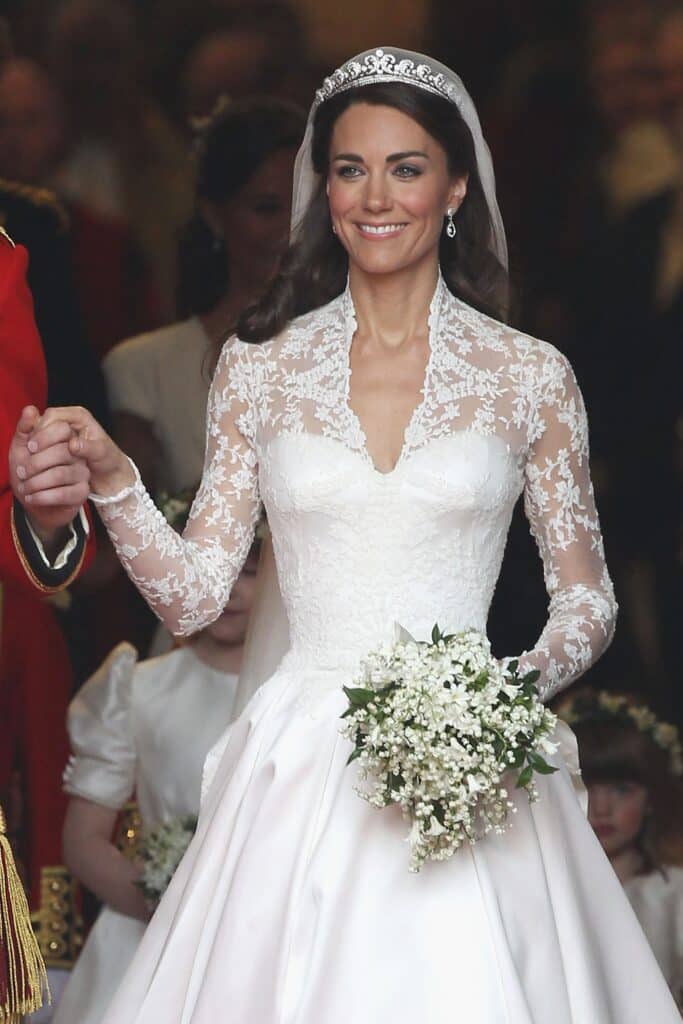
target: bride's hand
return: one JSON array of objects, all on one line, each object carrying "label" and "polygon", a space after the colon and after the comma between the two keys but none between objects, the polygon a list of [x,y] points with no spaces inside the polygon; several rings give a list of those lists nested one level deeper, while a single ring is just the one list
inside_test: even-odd
[{"label": "bride's hand", "polygon": [[[17,500],[21,503],[33,526],[44,542],[50,542],[71,522],[86,499],[90,488],[88,467],[81,459],[71,454],[68,444],[71,434],[70,428],[51,447],[33,455],[27,446],[40,419],[39,410],[33,406],[27,406],[23,410],[10,445],[8,455],[10,484]],[[44,489],[48,499],[36,500],[36,490]]]},{"label": "bride's hand", "polygon": [[67,444],[69,454],[88,468],[90,481],[90,491],[105,497],[114,495],[135,482],[135,475],[127,457],[86,409],[77,406],[69,407],[48,408],[38,421],[27,444],[28,450],[31,454],[25,469],[24,493],[33,506],[55,504],[59,498],[59,480],[55,478],[53,468],[44,469],[41,461],[53,447]]}]

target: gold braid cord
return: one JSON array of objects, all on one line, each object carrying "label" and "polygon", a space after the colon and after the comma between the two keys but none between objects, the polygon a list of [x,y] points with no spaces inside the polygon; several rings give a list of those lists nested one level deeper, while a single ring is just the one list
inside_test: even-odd
[{"label": "gold braid cord", "polygon": [[23,1015],[31,1013],[42,1006],[44,992],[50,999],[46,969],[31,924],[27,900],[18,875],[7,836],[4,815],[0,807],[0,1023],[5,1024],[18,1024]]}]

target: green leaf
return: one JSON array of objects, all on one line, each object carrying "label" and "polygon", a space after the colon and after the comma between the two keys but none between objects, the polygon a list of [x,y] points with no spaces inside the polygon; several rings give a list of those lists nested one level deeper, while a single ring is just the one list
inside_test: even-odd
[{"label": "green leaf", "polygon": [[354,761],[360,756],[361,752],[361,748],[356,748],[352,751],[347,760],[347,765],[351,764]]},{"label": "green leaf", "polygon": [[523,748],[518,748],[514,753],[514,758],[510,765],[511,768],[520,768],[524,764],[525,756],[525,752]]},{"label": "green leaf", "polygon": [[438,624],[435,624],[432,630],[431,637],[432,643],[435,644],[441,639],[441,633],[439,629]]},{"label": "green leaf", "polygon": [[516,782],[516,788],[525,788],[531,782],[533,771],[531,765],[527,765],[520,773]]},{"label": "green leaf", "polygon": [[527,757],[528,763],[532,766],[533,770],[539,773],[539,774],[548,775],[552,774],[558,770],[556,767],[548,764],[543,757],[533,752],[529,752]]},{"label": "green leaf", "polygon": [[531,670],[522,677],[521,682],[524,683],[535,683],[540,677],[540,671],[535,669]]},{"label": "green leaf", "polygon": [[352,706],[357,707],[364,707],[376,697],[376,691],[359,687],[348,687],[344,686],[343,689]]}]

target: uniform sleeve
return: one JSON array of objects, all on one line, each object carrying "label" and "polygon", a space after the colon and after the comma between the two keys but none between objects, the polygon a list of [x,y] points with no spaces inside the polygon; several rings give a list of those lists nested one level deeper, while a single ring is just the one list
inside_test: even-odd
[{"label": "uniform sleeve", "polygon": [[123,643],[115,648],[96,672],[84,685],[69,706],[67,722],[72,754],[64,773],[64,789],[69,795],[81,797],[107,807],[118,810],[131,798],[135,787],[136,757],[133,741],[131,718],[131,690],[137,655],[131,644]]},{"label": "uniform sleeve", "polygon": [[251,391],[248,345],[229,340],[221,354],[209,396],[207,412],[207,441],[203,476],[182,538],[167,522],[140,481],[114,500],[100,498],[97,507],[127,573],[170,632],[185,636],[203,628],[220,616],[249,550],[260,508],[255,437],[256,418]]},{"label": "uniform sleeve", "polygon": [[536,646],[519,658],[522,671],[537,669],[540,673],[539,687],[544,699],[549,699],[583,673],[609,645],[613,634],[617,608],[605,561],[602,539],[589,470],[588,428],[584,403],[571,366],[557,351],[551,350],[539,363],[539,397],[530,426],[530,449],[526,469],[524,497],[526,514],[543,562],[545,583],[550,600],[548,619]]},{"label": "uniform sleeve", "polygon": [[8,452],[22,408],[32,403],[42,409],[46,398],[46,374],[44,356],[34,317],[32,297],[26,282],[27,259],[26,250],[0,237],[0,393],[2,397],[0,404],[0,559],[0,581],[10,581],[24,588],[36,589],[44,593],[52,593],[68,585],[80,572],[87,554],[92,557],[93,545],[86,513],[76,516],[72,528],[72,538],[60,557],[51,565],[44,557],[20,506],[13,499],[9,484]]}]

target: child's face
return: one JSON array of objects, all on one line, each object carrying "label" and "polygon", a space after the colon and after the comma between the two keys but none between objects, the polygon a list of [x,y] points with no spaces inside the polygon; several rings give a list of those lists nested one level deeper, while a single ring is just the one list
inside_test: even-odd
[{"label": "child's face", "polygon": [[250,613],[255,595],[258,555],[253,549],[248,556],[243,568],[232,589],[229,601],[219,618],[206,628],[206,633],[211,637],[213,641],[222,646],[238,646],[244,643]]},{"label": "child's face", "polygon": [[635,844],[642,829],[647,808],[648,794],[646,787],[637,782],[624,780],[591,783],[587,786],[589,802],[588,818],[606,854],[612,858]]}]

